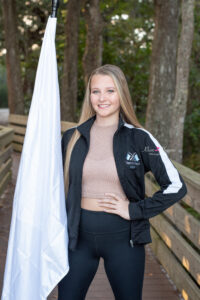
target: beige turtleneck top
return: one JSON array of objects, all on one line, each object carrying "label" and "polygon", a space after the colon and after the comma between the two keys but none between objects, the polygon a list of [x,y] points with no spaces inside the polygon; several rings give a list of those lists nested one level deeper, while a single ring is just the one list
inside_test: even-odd
[{"label": "beige turtleneck top", "polygon": [[90,130],[90,147],[87,155],[85,159],[83,167],[82,182],[82,197],[87,198],[105,198],[104,192],[114,193],[124,200],[127,199],[121,186],[118,176],[114,158],[113,153],[113,136],[118,127],[118,123],[113,125],[105,126],[97,125],[95,120]]}]

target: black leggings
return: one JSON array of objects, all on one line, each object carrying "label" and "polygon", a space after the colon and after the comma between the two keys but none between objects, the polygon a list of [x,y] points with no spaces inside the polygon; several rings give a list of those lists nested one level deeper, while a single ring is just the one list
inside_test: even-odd
[{"label": "black leggings", "polygon": [[136,245],[132,248],[129,242],[130,238],[130,221],[123,218],[116,214],[99,211],[92,211],[81,208],[81,214],[79,232],[79,239],[76,250],[74,251],[69,250],[69,271],[63,279],[58,284],[58,300],[81,300],[85,299],[86,294],[98,268],[100,257],[104,258],[104,267],[116,300],[142,300],[142,292],[144,275],[145,261],[145,250],[144,245]]}]

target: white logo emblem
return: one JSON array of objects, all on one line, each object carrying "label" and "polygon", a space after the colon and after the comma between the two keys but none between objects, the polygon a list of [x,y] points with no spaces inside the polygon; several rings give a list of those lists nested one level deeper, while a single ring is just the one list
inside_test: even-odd
[{"label": "white logo emblem", "polygon": [[136,152],[133,153],[129,152],[126,154],[126,160],[129,161],[133,161],[138,162],[139,160],[139,158]]}]

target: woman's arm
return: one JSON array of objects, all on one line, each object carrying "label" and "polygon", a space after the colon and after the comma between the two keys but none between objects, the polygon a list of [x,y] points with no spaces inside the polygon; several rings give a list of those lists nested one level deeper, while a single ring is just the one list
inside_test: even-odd
[{"label": "woman's arm", "polygon": [[129,213],[131,220],[135,220],[139,219],[150,218],[157,215],[184,197],[187,193],[187,189],[182,177],[177,170],[160,144],[154,136],[148,131],[144,129],[138,129],[143,130],[144,136],[144,144],[142,147],[141,153],[144,164],[147,171],[151,171],[154,175],[156,180],[160,186],[162,188],[154,193],[151,197],[147,197],[137,202],[129,202]]}]

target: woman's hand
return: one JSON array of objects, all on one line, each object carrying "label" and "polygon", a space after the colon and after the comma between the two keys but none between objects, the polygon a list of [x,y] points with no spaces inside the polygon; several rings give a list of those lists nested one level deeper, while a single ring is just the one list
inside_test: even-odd
[{"label": "woman's hand", "polygon": [[125,219],[130,220],[130,218],[128,206],[130,202],[122,199],[113,193],[105,193],[106,196],[108,196],[108,198],[102,199],[98,199],[98,205],[103,208],[104,208],[103,211],[110,213],[118,214],[120,216]]}]

